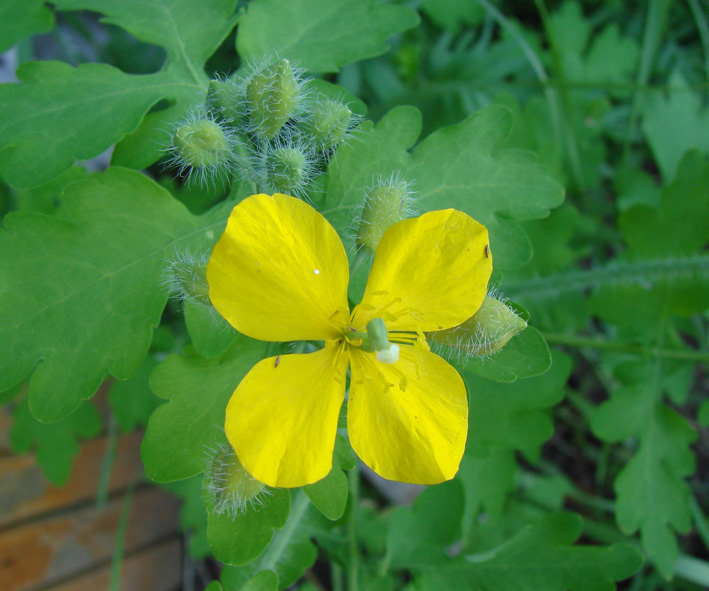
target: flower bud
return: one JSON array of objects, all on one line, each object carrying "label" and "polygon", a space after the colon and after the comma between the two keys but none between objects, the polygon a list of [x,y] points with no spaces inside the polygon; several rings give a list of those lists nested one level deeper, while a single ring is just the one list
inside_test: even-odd
[{"label": "flower bud", "polygon": [[270,192],[277,192],[300,197],[305,197],[309,186],[313,179],[316,169],[316,161],[315,154],[304,144],[300,142],[285,142],[266,151],[263,156],[263,173],[264,177],[262,183],[264,189]]},{"label": "flower bud", "polygon": [[175,254],[165,271],[165,281],[171,295],[181,301],[188,301],[210,307],[212,306],[209,296],[209,289],[206,277],[207,258],[206,254],[196,256],[188,252]]},{"label": "flower bud", "polygon": [[357,245],[366,248],[372,253],[376,252],[379,243],[386,230],[394,224],[408,217],[409,213],[408,209],[411,194],[409,184],[398,175],[392,175],[387,181],[380,178],[374,186],[367,191],[356,238]]},{"label": "flower bud", "polygon": [[171,136],[171,144],[168,150],[170,154],[169,164],[178,168],[180,174],[187,174],[189,182],[197,177],[200,182],[214,181],[217,175],[229,173],[234,167],[234,148],[237,142],[233,132],[226,127],[207,115],[191,114],[187,119],[175,127]]},{"label": "flower bud", "polygon": [[287,59],[283,59],[253,76],[247,87],[246,94],[252,132],[260,139],[269,141],[275,138],[286,122],[294,116],[300,104],[302,90],[300,78]]},{"label": "flower bud", "polygon": [[315,144],[320,151],[327,151],[336,147],[344,140],[352,120],[352,112],[345,104],[331,99],[325,99],[315,104],[309,118],[303,124],[304,133],[312,137]]},{"label": "flower bud", "polygon": [[264,505],[264,497],[271,494],[265,484],[253,478],[243,467],[230,444],[227,443],[221,446],[212,460],[207,476],[206,487],[207,494],[213,504],[213,511],[219,514],[226,514],[233,517],[240,513],[244,514],[249,507],[253,508]]},{"label": "flower bud", "polygon": [[245,119],[246,115],[245,91],[235,81],[228,79],[224,80],[218,79],[210,81],[206,102],[208,108],[215,116],[218,121],[223,121],[229,124],[233,125]]},{"label": "flower bud", "polygon": [[430,342],[446,346],[459,355],[466,356],[488,356],[500,351],[513,337],[526,328],[527,323],[514,312],[512,308],[494,297],[488,295],[484,299],[482,304],[476,314],[459,326],[446,330],[428,334]]}]

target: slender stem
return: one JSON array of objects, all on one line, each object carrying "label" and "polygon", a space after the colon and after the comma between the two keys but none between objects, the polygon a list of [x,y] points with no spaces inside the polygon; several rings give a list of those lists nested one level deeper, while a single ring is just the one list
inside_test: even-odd
[{"label": "slender stem", "polygon": [[349,557],[348,572],[348,591],[358,591],[359,587],[359,549],[357,537],[357,509],[359,505],[359,489],[360,471],[358,462],[353,469],[349,471],[348,476],[350,492],[351,509],[348,522]]},{"label": "slender stem", "polygon": [[343,573],[342,569],[339,564],[338,564],[331,560],[331,577],[332,587],[333,591],[344,591],[343,577]]},{"label": "slender stem", "polygon": [[595,338],[552,333],[543,333],[544,338],[551,344],[564,345],[580,348],[588,348],[631,353],[649,357],[675,359],[696,362],[709,362],[709,352],[699,351],[690,351],[674,350],[643,346],[639,344],[606,340]]},{"label": "slender stem", "polygon": [[118,426],[115,418],[112,413],[109,418],[106,449],[101,466],[101,470],[96,497],[96,509],[104,508],[107,502],[111,475],[116,455],[118,440]]},{"label": "slender stem", "polygon": [[296,533],[299,527],[309,505],[309,499],[302,489],[296,492],[286,524],[274,537],[266,552],[262,557],[260,563],[260,570],[274,569],[276,565],[286,551],[292,538]]},{"label": "slender stem", "polygon": [[118,525],[116,530],[114,548],[111,564],[109,587],[110,591],[118,591],[121,586],[121,572],[125,549],[125,540],[132,503],[138,478],[138,474],[134,474],[129,483],[127,491],[123,501],[120,515]]},{"label": "slender stem", "polygon": [[527,59],[543,86],[546,99],[549,107],[554,134],[557,145],[561,145],[562,141],[561,121],[560,112],[557,99],[553,89],[549,86],[549,78],[540,60],[532,48],[526,40],[520,33],[515,25],[510,21],[492,4],[487,0],[477,0],[499,24],[517,43]]},{"label": "slender stem", "polygon": [[697,501],[695,496],[690,496],[690,507],[697,532],[701,538],[706,549],[709,549],[709,522],[703,512],[702,509]]},{"label": "slender stem", "polygon": [[555,297],[565,293],[579,293],[590,288],[596,288],[602,285],[625,285],[634,284],[644,287],[651,287],[654,281],[670,278],[700,276],[709,271],[709,256],[702,254],[692,256],[624,262],[615,262],[599,267],[586,270],[573,270],[546,276],[514,281],[505,282],[504,287],[507,295],[514,296],[518,294],[526,299],[534,298]]}]

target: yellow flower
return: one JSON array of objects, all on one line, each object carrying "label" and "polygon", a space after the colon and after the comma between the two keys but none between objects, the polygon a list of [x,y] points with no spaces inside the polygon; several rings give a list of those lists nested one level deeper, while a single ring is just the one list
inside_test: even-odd
[{"label": "yellow flower", "polygon": [[[207,271],[210,298],[220,314],[242,333],[256,339],[272,342],[306,340],[325,341],[324,349],[311,353],[266,358],[255,365],[234,391],[226,411],[225,433],[245,469],[256,479],[273,487],[297,487],[318,481],[330,472],[339,413],[345,397],[347,368],[351,367],[347,422],[351,445],[362,461],[384,478],[427,485],[451,479],[456,473],[465,448],[468,409],[464,382],[453,367],[429,350],[423,333],[455,327],[474,315],[483,300],[492,268],[487,229],[467,215],[452,209],[432,212],[394,224],[384,235],[378,247],[362,302],[350,312],[347,296],[349,276],[347,256],[338,235],[323,216],[306,203],[287,195],[252,195],[233,208],[225,231],[212,252]],[[385,346],[371,352],[374,328],[383,323]]]}]

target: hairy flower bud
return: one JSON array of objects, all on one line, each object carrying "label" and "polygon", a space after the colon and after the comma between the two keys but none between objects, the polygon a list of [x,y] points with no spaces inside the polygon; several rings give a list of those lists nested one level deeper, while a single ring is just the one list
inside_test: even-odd
[{"label": "hairy flower bud", "polygon": [[512,338],[526,328],[527,323],[515,313],[513,309],[495,297],[488,295],[484,299],[478,311],[472,317],[462,324],[451,329],[430,333],[429,340],[433,343],[443,345],[459,356],[488,356],[500,351]]},{"label": "hairy flower bud", "polygon": [[271,494],[266,485],[252,477],[243,467],[232,447],[228,443],[221,446],[212,459],[206,482],[206,492],[213,505],[214,512],[231,516],[246,512],[247,508],[255,508],[264,505],[264,497]]},{"label": "hairy flower bud", "polygon": [[212,306],[209,296],[209,289],[206,277],[206,269],[208,258],[206,253],[196,256],[188,252],[177,253],[169,261],[165,273],[165,282],[171,295],[181,301],[188,301],[210,307]]},{"label": "hairy flower bud", "polygon": [[345,138],[351,124],[353,115],[347,105],[331,99],[324,99],[315,104],[309,118],[303,123],[303,131],[312,138],[319,151],[326,151],[337,147]]},{"label": "hairy flower bud", "polygon": [[207,106],[219,121],[223,121],[233,126],[242,122],[246,116],[246,105],[245,92],[244,88],[239,86],[236,81],[228,79],[224,80],[220,79],[216,79],[210,81],[206,102]]},{"label": "hairy flower bud", "polygon": [[276,137],[288,120],[294,116],[300,104],[302,92],[302,84],[298,74],[292,67],[288,60],[282,59],[253,76],[247,86],[246,95],[252,132],[260,139],[270,141]]},{"label": "hairy flower bud", "polygon": [[314,152],[306,145],[301,142],[286,142],[279,144],[265,152],[262,158],[262,189],[272,192],[277,192],[300,197],[305,197],[309,186],[313,179],[316,169],[317,160]]},{"label": "hairy flower bud", "polygon": [[382,237],[388,228],[409,216],[409,205],[411,193],[409,184],[397,173],[385,180],[380,178],[373,187],[367,190],[364,204],[359,222],[359,227],[356,237],[357,245],[368,249],[371,253],[375,252]]},{"label": "hairy flower bud", "polygon": [[218,175],[230,173],[234,169],[235,163],[234,150],[238,141],[231,130],[208,115],[194,113],[190,115],[181,123],[176,126],[171,135],[171,144],[168,150],[170,156],[168,164],[178,168],[180,174],[187,174],[188,181],[198,178],[199,182],[213,182]]}]

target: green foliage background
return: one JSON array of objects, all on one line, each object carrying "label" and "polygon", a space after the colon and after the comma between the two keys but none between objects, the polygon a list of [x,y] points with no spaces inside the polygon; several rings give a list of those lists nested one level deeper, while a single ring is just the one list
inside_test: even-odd
[{"label": "green foliage background", "polygon": [[[141,450],[147,476],[183,499],[182,523],[195,559],[214,557],[226,565],[211,591],[333,588],[388,590],[604,591],[631,577],[624,589],[694,591],[709,587],[709,402],[707,398],[709,246],[709,23],[701,0],[683,2],[427,0],[417,2],[362,0],[5,0],[0,7],[0,51],[15,46],[17,82],[0,84],[0,401],[13,407],[12,446],[18,454],[32,450],[52,483],[66,482],[80,440],[102,432],[101,420],[89,398],[108,381],[112,414],[122,430],[147,427]],[[414,186],[417,213],[454,206],[487,225],[495,258],[494,282],[529,318],[530,326],[493,358],[456,362],[469,390],[470,424],[466,455],[455,480],[422,491],[411,506],[398,506],[390,490],[361,477],[345,437],[339,437],[332,474],[301,490],[275,490],[265,507],[232,517],[216,513],[200,483],[209,467],[206,450],[222,444],[225,406],[236,385],[259,359],[288,350],[241,336],[198,303],[169,301],[164,276],[175,253],[210,252],[234,204],[257,189],[245,178],[199,187],[175,180],[163,165],[169,129],[205,101],[210,78],[230,76],[274,55],[296,62],[312,77],[311,89],[343,100],[364,119],[309,189],[309,198],[352,247],[352,222],[372,181],[398,172]],[[96,52],[57,46],[56,39],[68,30]],[[111,148],[111,166],[99,173],[81,165]],[[53,45],[55,61],[36,61],[43,43]],[[352,281],[351,296],[363,289],[366,267]]]}]

